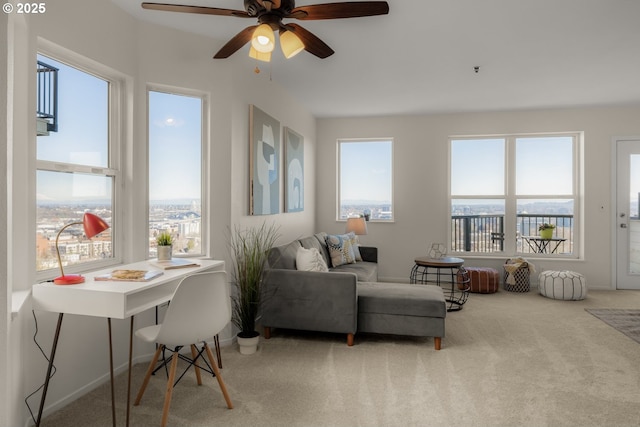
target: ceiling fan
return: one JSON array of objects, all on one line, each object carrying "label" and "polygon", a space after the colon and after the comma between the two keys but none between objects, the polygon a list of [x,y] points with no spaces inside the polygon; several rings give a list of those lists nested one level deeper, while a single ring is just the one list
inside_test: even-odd
[{"label": "ceiling fan", "polygon": [[251,41],[250,56],[263,61],[269,61],[275,45],[274,31],[278,31],[280,36],[280,43],[285,57],[289,58],[304,50],[320,58],[326,58],[335,52],[319,38],[298,24],[292,23],[283,23],[283,19],[318,20],[362,17],[389,14],[389,7],[387,1],[357,1],[311,5],[295,7],[295,0],[244,0],[245,11],[210,7],[143,2],[141,8],[153,10],[237,17],[242,18],[257,18],[258,24],[247,27],[232,38],[213,56],[217,59],[227,58]]}]

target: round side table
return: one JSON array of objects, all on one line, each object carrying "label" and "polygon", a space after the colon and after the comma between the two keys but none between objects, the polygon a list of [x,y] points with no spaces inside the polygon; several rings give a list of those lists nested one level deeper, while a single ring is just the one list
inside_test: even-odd
[{"label": "round side table", "polygon": [[453,257],[434,258],[424,257],[417,257],[410,276],[410,283],[415,284],[433,284],[443,288],[446,300],[449,304],[447,311],[456,311],[461,310],[469,295],[470,285],[470,278],[468,272],[463,268],[464,259]]}]

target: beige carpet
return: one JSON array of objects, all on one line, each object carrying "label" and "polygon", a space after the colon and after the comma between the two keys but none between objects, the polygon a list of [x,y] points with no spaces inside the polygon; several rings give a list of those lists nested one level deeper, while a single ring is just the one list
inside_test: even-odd
[{"label": "beige carpet", "polygon": [[[585,301],[559,301],[546,298],[532,292],[524,294],[501,292],[488,295],[473,294],[461,312],[448,313],[442,351],[433,350],[433,339],[368,335],[356,335],[356,346],[346,347],[344,336],[275,330],[273,338],[262,342],[258,353],[250,356],[240,355],[235,346],[223,347],[223,375],[235,406],[232,411],[226,408],[215,379],[206,377],[202,387],[197,387],[192,373],[175,388],[169,419],[170,426],[606,426],[640,426],[640,345],[585,311],[586,308],[640,308],[640,291],[591,291]],[[105,385],[43,420],[42,426],[111,426],[109,387]],[[131,408],[131,426],[157,426],[160,422],[165,381],[163,376],[153,377],[141,406]],[[118,425],[123,427],[126,374],[118,377]],[[139,386],[146,366],[137,364],[134,373],[134,395]]]}]

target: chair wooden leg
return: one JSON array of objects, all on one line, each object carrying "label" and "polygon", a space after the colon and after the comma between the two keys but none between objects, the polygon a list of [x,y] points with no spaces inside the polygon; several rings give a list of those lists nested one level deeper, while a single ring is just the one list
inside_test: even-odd
[{"label": "chair wooden leg", "polygon": [[441,337],[434,337],[434,344],[435,350],[440,350],[441,348]]},{"label": "chair wooden leg", "polygon": [[169,408],[171,402],[172,394],[179,356],[177,350],[172,356],[171,364],[168,381],[167,382],[165,398],[163,409],[162,421],[161,422],[161,427],[166,427],[168,419]]},{"label": "chair wooden leg", "polygon": [[140,405],[139,404],[148,384],[150,377],[152,374],[161,352],[165,346],[159,345],[150,363],[140,389],[134,402],[134,406]]},{"label": "chair wooden leg", "polygon": [[264,335],[265,339],[270,339],[271,337],[271,328],[265,326],[264,329]]},{"label": "chair wooden leg", "polygon": [[201,373],[196,359],[198,355],[197,349],[196,348],[194,344],[193,345],[192,343],[191,348],[192,359],[194,363],[194,368],[197,380],[197,385],[202,385]]},{"label": "chair wooden leg", "polygon": [[221,376],[218,368],[214,361],[213,355],[209,346],[208,346],[205,341],[204,345],[210,362],[213,369],[221,390],[226,402],[229,409],[233,409],[233,405],[227,391],[226,386]]}]

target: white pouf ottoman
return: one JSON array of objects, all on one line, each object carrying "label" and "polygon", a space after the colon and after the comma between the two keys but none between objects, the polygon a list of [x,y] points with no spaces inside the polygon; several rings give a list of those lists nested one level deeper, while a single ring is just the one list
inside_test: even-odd
[{"label": "white pouf ottoman", "polygon": [[561,300],[582,300],[586,298],[587,292],[586,280],[582,274],[572,271],[544,271],[539,274],[539,286],[540,294],[549,298]]}]

